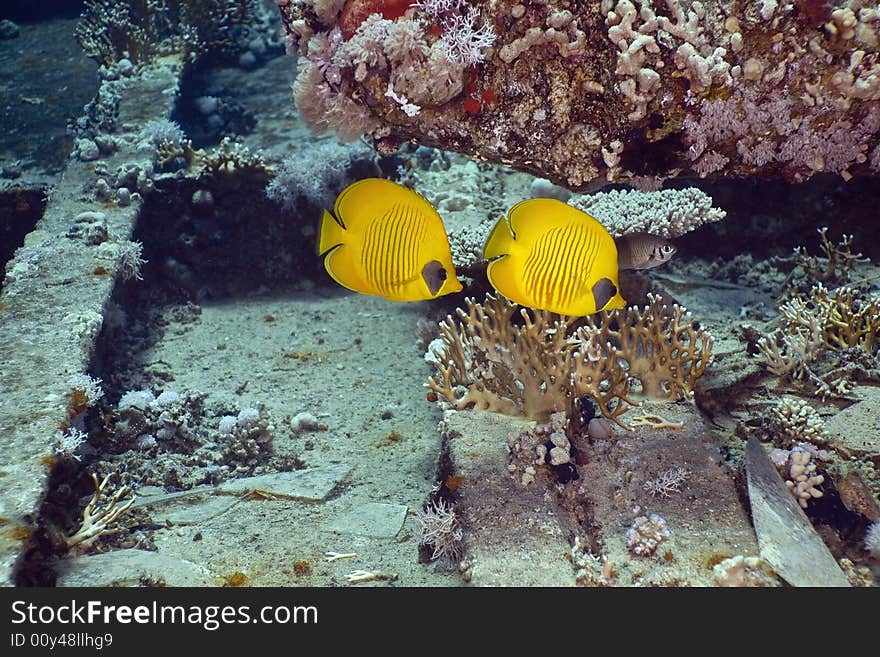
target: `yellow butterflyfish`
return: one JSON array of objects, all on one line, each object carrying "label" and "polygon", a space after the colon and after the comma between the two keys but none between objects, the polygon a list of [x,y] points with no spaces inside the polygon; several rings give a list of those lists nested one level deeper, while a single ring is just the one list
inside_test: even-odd
[{"label": "yellow butterflyfish", "polygon": [[332,214],[325,209],[321,221],[318,250],[331,277],[343,287],[368,295],[378,295],[393,301],[415,301],[429,299],[460,291],[463,287],[456,276],[448,240],[440,215],[426,199],[411,189],[385,179],[367,178],[349,185],[337,196]]},{"label": "yellow butterflyfish", "polygon": [[485,244],[483,257],[491,260],[487,269],[488,280],[497,291],[520,305],[578,317],[625,306],[625,302],[619,292],[618,275],[618,255],[614,240],[605,228],[592,216],[556,199],[536,198],[517,203],[494,227]]}]

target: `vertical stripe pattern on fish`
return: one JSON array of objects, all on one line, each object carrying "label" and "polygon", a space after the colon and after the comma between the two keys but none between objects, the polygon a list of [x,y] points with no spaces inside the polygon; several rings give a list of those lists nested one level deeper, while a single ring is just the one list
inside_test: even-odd
[{"label": "vertical stripe pattern on fish", "polygon": [[593,217],[573,207],[554,199],[530,199],[514,206],[494,227],[484,247],[484,257],[491,261],[487,268],[487,276],[495,289],[517,303],[562,314],[583,315],[623,307],[624,301],[618,292],[617,271],[617,251],[612,237]]}]

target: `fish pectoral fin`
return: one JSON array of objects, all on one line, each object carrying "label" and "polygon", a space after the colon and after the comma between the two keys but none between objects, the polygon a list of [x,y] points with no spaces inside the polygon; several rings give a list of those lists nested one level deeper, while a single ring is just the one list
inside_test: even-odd
[{"label": "fish pectoral fin", "polygon": [[592,293],[597,311],[602,310],[609,301],[616,296],[618,289],[611,280],[607,278],[600,278],[592,287]]}]

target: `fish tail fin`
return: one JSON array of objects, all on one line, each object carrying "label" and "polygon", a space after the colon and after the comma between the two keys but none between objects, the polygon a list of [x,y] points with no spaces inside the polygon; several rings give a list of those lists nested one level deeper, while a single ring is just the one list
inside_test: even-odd
[{"label": "fish tail fin", "polygon": [[323,212],[319,230],[318,249],[318,254],[322,256],[345,241],[345,228],[338,219],[325,209]]},{"label": "fish tail fin", "polygon": [[483,255],[484,259],[492,259],[502,255],[509,254],[515,238],[512,234],[506,217],[502,217],[496,224],[488,237],[484,246]]}]

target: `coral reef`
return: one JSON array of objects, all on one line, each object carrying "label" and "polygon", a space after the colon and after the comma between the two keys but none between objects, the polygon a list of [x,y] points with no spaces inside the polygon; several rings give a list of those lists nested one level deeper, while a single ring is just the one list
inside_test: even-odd
[{"label": "coral reef", "polygon": [[[852,253],[852,236],[844,235],[838,244],[831,243],[826,234],[826,228],[819,230],[824,256],[811,256],[802,248],[794,249],[796,268],[786,281],[790,290],[779,306],[780,316],[776,328],[756,341],[757,350],[765,359],[768,371],[777,376],[807,381],[815,386],[816,394],[824,400],[849,393],[855,380],[866,377],[877,368],[876,345],[880,322],[880,299],[865,285],[843,285],[850,280],[852,269],[856,264],[870,262],[859,253]],[[798,291],[807,288],[806,294]],[[826,287],[825,282],[835,287]]]},{"label": "coral reef", "polygon": [[[166,390],[157,395],[150,390],[130,390],[123,395],[116,406],[110,436],[94,436],[92,442],[108,462],[107,467],[118,469],[123,482],[136,488],[142,485],[154,485],[183,489],[202,483],[216,483],[243,473],[261,473],[271,462],[275,428],[264,410],[251,407],[232,409],[223,406],[207,410],[204,403],[206,395],[194,392]],[[144,453],[152,455],[150,459],[143,459]],[[279,462],[280,469],[290,469]]]},{"label": "coral reef", "polygon": [[295,153],[284,159],[277,168],[272,179],[266,188],[266,196],[281,205],[284,210],[289,212],[297,208],[297,204],[304,198],[319,207],[332,207],[335,198],[341,190],[356,179],[380,176],[379,168],[374,162],[375,154],[362,143],[342,145],[328,141],[321,143],[315,147],[310,157],[304,158],[301,153]]},{"label": "coral reef", "polygon": [[87,0],[80,24],[77,29],[77,37],[85,52],[109,68],[123,59],[128,61],[128,66],[144,63],[167,52],[183,50],[194,55],[204,52],[218,52],[235,50],[234,28],[245,29],[254,22],[258,6],[256,0],[125,0],[121,2],[103,2],[99,0]]},{"label": "coral reef", "polygon": [[317,130],[333,130],[346,141],[368,133],[382,152],[392,152],[407,139],[448,148],[485,160],[508,163],[570,188],[582,189],[613,180],[648,188],[677,175],[782,177],[800,181],[820,172],[834,172],[847,179],[854,175],[876,175],[880,169],[880,60],[880,11],[870,0],[847,0],[838,6],[806,11],[803,3],[728,4],[685,0],[608,0],[578,5],[557,0],[535,3],[476,0],[471,2],[371,3],[376,15],[349,10],[369,3],[330,3],[319,0],[276,0],[287,32],[288,52],[300,54],[295,100],[307,122]]}]

